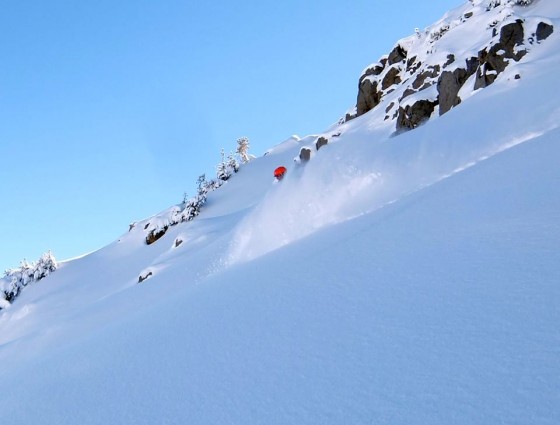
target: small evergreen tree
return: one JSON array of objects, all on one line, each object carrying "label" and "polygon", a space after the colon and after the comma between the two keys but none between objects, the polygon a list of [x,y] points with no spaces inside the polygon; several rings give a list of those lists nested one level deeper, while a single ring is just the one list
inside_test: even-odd
[{"label": "small evergreen tree", "polygon": [[0,298],[3,294],[4,301],[10,303],[18,296],[24,287],[32,283],[43,279],[58,268],[56,260],[50,251],[40,257],[38,261],[30,264],[26,260],[22,260],[18,268],[5,270],[4,277],[0,282]]},{"label": "small evergreen tree", "polygon": [[227,166],[233,173],[237,173],[239,171],[239,167],[240,167],[239,163],[233,152],[231,152],[228,156]]},{"label": "small evergreen tree", "polygon": [[218,180],[225,181],[227,181],[231,175],[231,170],[230,172],[227,162],[226,164],[224,149],[222,149],[221,152],[221,162],[218,164],[217,169],[217,176]]},{"label": "small evergreen tree", "polygon": [[248,163],[251,159],[251,157],[248,152],[250,146],[248,137],[242,137],[237,140],[238,147],[237,145],[237,151],[236,151],[239,155],[242,161],[242,163]]}]

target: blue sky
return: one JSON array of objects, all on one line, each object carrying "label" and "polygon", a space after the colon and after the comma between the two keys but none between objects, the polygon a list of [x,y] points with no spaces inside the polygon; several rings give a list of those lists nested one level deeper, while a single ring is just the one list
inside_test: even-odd
[{"label": "blue sky", "polygon": [[193,195],[198,174],[212,175],[220,156],[220,149],[234,150],[237,137],[248,136],[256,156],[293,134],[303,135],[322,131],[344,114],[355,102],[359,72],[390,50],[397,40],[433,23],[461,0],[411,1],[405,5],[384,1],[322,2],[278,1],[201,2],[185,1],[45,1],[5,0],[0,15],[0,156],[2,160],[0,167],[0,270],[18,265],[21,259],[35,260],[50,248],[59,261],[97,249],[126,233],[130,222],[150,216],[182,200],[184,191]]}]

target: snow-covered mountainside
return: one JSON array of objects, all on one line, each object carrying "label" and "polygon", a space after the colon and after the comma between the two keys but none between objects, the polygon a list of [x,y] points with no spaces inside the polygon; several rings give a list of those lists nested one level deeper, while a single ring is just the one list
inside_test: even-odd
[{"label": "snow-covered mountainside", "polygon": [[[0,311],[0,417],[5,424],[379,424],[560,424],[560,166],[560,102],[554,94],[560,68],[560,4],[555,0],[536,0],[525,6],[514,1],[471,1],[446,14],[439,23],[398,43],[406,58],[367,69],[359,85],[380,86],[394,68],[402,81],[384,89],[376,105],[361,110],[359,94],[356,115],[319,134],[288,139],[238,169],[222,186],[208,193],[197,217],[185,219],[186,204],[180,204],[131,226],[112,244],[79,258],[59,263],[56,271],[21,290],[19,297]],[[431,112],[408,127],[396,123],[413,122],[420,101],[435,103]],[[478,65],[468,77],[460,70],[468,57],[476,57]],[[441,89],[453,75],[461,83],[456,92]],[[276,182],[272,171],[281,164],[289,169],[283,179]],[[512,28],[513,45],[503,37]],[[452,106],[441,115],[443,103]]]}]

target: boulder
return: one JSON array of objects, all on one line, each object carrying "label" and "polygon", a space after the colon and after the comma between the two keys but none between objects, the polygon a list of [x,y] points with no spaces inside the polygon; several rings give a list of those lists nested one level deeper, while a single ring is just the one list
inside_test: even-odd
[{"label": "boulder", "polygon": [[147,235],[146,240],[147,245],[151,245],[152,244],[161,238],[166,232],[168,228],[168,226],[164,226],[162,229],[158,230],[153,230]]},{"label": "boulder", "polygon": [[300,151],[299,155],[299,159],[303,162],[309,161],[311,157],[311,149],[307,148],[301,148]]},{"label": "boulder", "polygon": [[318,138],[315,145],[316,145],[316,149],[317,151],[323,146],[327,145],[328,143],[328,139],[322,136]]},{"label": "boulder", "polygon": [[429,119],[434,110],[437,105],[437,101],[419,100],[412,105],[408,105],[404,108],[400,106],[397,119],[397,131],[399,131],[416,128],[425,121]]},{"label": "boulder", "polygon": [[537,27],[536,32],[536,37],[537,41],[540,41],[545,39],[549,37],[553,32],[553,26],[543,22],[540,22]]}]

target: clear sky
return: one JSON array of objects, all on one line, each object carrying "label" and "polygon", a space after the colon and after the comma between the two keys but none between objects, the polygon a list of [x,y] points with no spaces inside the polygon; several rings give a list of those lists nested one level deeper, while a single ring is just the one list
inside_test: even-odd
[{"label": "clear sky", "polygon": [[212,177],[222,149],[234,150],[237,138],[248,135],[254,156],[294,134],[304,135],[322,131],[338,119],[355,103],[359,73],[368,65],[389,52],[397,40],[433,23],[462,0],[392,2],[384,1],[224,1],[202,2],[173,0],[77,1],[3,0],[0,21],[0,271],[18,265],[21,259],[35,260],[50,248],[59,261],[103,247],[128,230],[128,224],[156,213],[182,200],[184,191],[193,195],[197,176],[204,173]]}]

